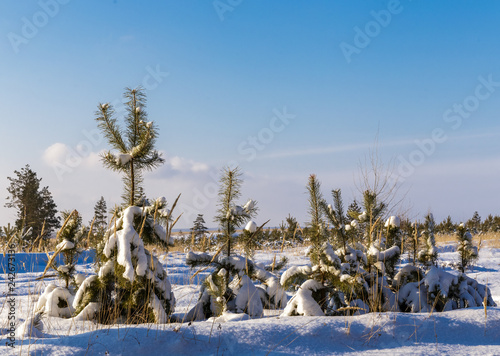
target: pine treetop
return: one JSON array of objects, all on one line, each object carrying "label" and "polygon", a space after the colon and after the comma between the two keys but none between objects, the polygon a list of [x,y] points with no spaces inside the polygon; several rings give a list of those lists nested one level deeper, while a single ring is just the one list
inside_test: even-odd
[{"label": "pine treetop", "polygon": [[116,153],[109,151],[103,154],[101,158],[105,167],[123,174],[124,188],[123,198],[126,206],[133,205],[139,202],[144,196],[142,190],[142,174],[144,170],[152,170],[164,163],[161,153],[154,148],[158,133],[158,129],[152,121],[147,122],[146,99],[143,88],[139,87],[134,89],[126,88],[124,96],[127,100],[126,104],[125,129],[121,129],[117,123],[113,107],[108,103],[100,103],[96,112],[96,120],[99,127]]}]

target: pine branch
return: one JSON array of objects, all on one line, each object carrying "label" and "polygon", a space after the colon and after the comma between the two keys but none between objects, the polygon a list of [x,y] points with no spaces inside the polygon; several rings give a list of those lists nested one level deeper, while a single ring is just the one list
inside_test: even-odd
[{"label": "pine branch", "polygon": [[118,150],[122,153],[126,153],[128,150],[122,138],[122,135],[120,130],[116,123],[116,119],[113,118],[114,112],[113,108],[107,103],[103,104],[99,104],[98,108],[96,120],[98,122],[98,126],[104,134],[108,141],[114,148]]}]

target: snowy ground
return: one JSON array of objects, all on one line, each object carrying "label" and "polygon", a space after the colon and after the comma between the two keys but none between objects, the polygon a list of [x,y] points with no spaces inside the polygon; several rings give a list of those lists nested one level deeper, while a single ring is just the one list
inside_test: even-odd
[{"label": "snowy ground", "polygon": [[[280,354],[284,355],[391,354],[427,355],[431,354],[468,355],[500,355],[500,307],[488,308],[486,318],[484,308],[472,308],[443,313],[418,313],[372,313],[360,316],[340,317],[279,317],[280,310],[267,310],[263,318],[243,321],[208,321],[159,325],[153,324],[130,326],[125,325],[105,326],[92,323],[49,317],[44,319],[44,337],[27,340],[17,340],[14,349],[5,345],[8,332],[7,276],[4,272],[5,260],[0,256],[2,302],[0,312],[1,355],[167,355],[253,355]],[[22,273],[16,274],[16,323],[24,321],[28,316],[45,285],[57,280],[51,277],[42,281],[34,280],[43,273],[45,256],[32,254],[16,254],[16,260]],[[177,301],[175,316],[182,319],[183,314],[196,303],[200,282],[209,272],[201,273],[191,280],[193,273],[185,264],[185,253],[174,252],[160,257],[162,262],[166,265]],[[496,304],[500,305],[500,248],[482,248],[476,268],[467,275],[489,286]],[[299,249],[290,249],[284,253],[289,259],[289,266],[307,264],[308,260]],[[445,263],[457,260],[454,244],[440,246],[440,261]],[[82,274],[93,274],[92,255],[85,255],[80,259],[78,269]],[[256,254],[257,262],[270,263],[275,255],[271,252]]]}]

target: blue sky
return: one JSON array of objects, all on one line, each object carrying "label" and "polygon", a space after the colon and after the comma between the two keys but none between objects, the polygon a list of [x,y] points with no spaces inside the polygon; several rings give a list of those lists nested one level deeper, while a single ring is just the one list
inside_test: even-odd
[{"label": "blue sky", "polygon": [[[307,221],[306,185],[309,174],[317,174],[327,198],[331,189],[342,188],[346,206],[359,194],[354,182],[371,148],[377,146],[380,159],[400,174],[401,194],[406,193],[405,203],[393,213],[409,210],[408,216],[419,219],[430,209],[441,220],[449,214],[457,221],[468,219],[476,209],[483,216],[500,213],[498,206],[500,165],[500,64],[500,3],[482,1],[252,1],[246,0],[141,2],[129,0],[63,0],[19,1],[9,0],[0,2],[0,29],[2,125],[0,190],[7,196],[8,177],[28,163],[38,173],[43,185],[48,185],[60,209],[79,209],[89,221],[95,203],[102,194],[110,206],[120,201],[121,177],[102,168],[97,154],[108,146],[97,137],[94,111],[99,102],[119,103],[125,87],[147,86],[148,115],[161,128],[157,148],[165,153],[166,165],[146,176],[145,187],[148,196],[164,196],[171,201],[181,192],[181,209],[185,214],[179,226],[188,229],[199,211],[211,227],[216,204],[213,187],[222,166],[238,163],[244,173],[242,204],[248,197],[259,201],[260,212],[256,222],[272,219],[270,225],[278,225],[289,213],[303,222]],[[1,206],[0,225],[15,221],[15,212]]]}]

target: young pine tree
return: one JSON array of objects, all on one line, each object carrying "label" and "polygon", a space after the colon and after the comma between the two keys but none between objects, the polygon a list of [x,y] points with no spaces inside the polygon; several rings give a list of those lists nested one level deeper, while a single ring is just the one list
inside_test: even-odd
[{"label": "young pine tree", "polygon": [[[81,227],[82,219],[78,212],[75,210],[71,212],[65,211],[61,213],[65,221],[57,236],[58,244],[56,247],[56,254],[48,261],[46,269],[51,268],[57,271],[59,278],[64,281],[64,287],[58,287],[54,284],[48,284],[39,298],[35,310],[38,313],[44,313],[49,316],[69,318],[74,311],[72,303],[74,292],[73,287],[77,288],[82,281],[79,277],[76,273],[76,265],[80,251],[78,245],[84,233],[84,228]],[[55,259],[58,253],[63,256],[63,264],[59,266]]]},{"label": "young pine tree", "polygon": [[[308,181],[307,190],[309,194],[309,212],[308,235],[311,242],[309,253],[311,266],[294,266],[283,273],[281,280],[283,287],[288,290],[295,285],[297,292],[288,302],[283,314],[288,316],[299,315],[313,316],[330,315],[339,315],[339,309],[349,306],[353,302],[352,306],[365,304],[358,298],[367,294],[364,283],[359,276],[358,252],[348,247],[342,248],[335,251],[327,240],[325,232],[325,226],[323,218],[325,214],[335,228],[340,230],[344,221],[344,214],[340,195],[340,191],[333,191],[335,208],[328,206],[322,197],[320,190],[320,184],[315,175],[311,175]],[[339,236],[340,247],[346,239]],[[338,254],[342,255],[343,261],[339,258]],[[354,263],[342,263],[351,260]]]},{"label": "young pine tree", "polygon": [[203,217],[203,214],[198,214],[196,219],[193,222],[193,227],[191,228],[191,232],[193,241],[192,242],[192,248],[194,248],[194,244],[198,242],[198,245],[205,236],[208,230],[206,226],[204,225],[205,221]]},{"label": "young pine tree", "polygon": [[425,243],[425,249],[419,252],[418,257],[419,261],[425,265],[428,266],[436,265],[438,256],[435,239],[435,221],[431,212],[425,216],[425,219],[422,233]]},{"label": "young pine tree", "polygon": [[316,174],[310,174],[307,186],[309,209],[308,209],[310,220],[307,225],[307,234],[311,243],[311,248],[309,254],[313,264],[318,264],[320,261],[320,257],[322,253],[323,245],[327,240],[325,223],[323,217],[323,210],[320,206],[324,200],[321,191],[321,184],[317,179]]},{"label": "young pine tree", "polygon": [[96,248],[98,243],[103,241],[105,232],[107,228],[107,205],[105,200],[102,196],[97,202],[94,207],[94,215],[93,220],[88,223],[92,230],[90,238],[91,239],[90,244],[91,247]]},{"label": "young pine tree", "polygon": [[238,167],[233,169],[226,167],[220,180],[219,199],[217,214],[215,220],[219,225],[222,233],[227,257],[230,257],[233,247],[233,237],[237,227],[241,226],[250,220],[255,215],[257,210],[255,205],[255,201],[250,200],[243,206],[236,205],[236,201],[240,198],[242,181],[241,176],[242,175]]},{"label": "young pine tree", "polygon": [[478,234],[481,229],[481,218],[478,212],[476,211],[475,211],[471,219],[468,220],[466,224],[474,234]]},{"label": "young pine tree", "polygon": [[[212,256],[205,253],[199,254],[189,252],[186,258],[186,263],[191,267],[206,266],[210,265],[214,267],[214,272],[207,277],[203,282],[198,304],[186,314],[186,320],[199,320],[213,316],[217,316],[226,311],[240,313],[245,312],[251,317],[258,317],[262,315],[264,306],[276,308],[282,307],[286,302],[286,293],[281,287],[278,278],[264,268],[255,264],[249,259],[234,253],[233,252],[236,229],[249,221],[256,213],[256,203],[252,200],[248,200],[244,206],[236,204],[241,195],[240,191],[242,183],[241,174],[238,168],[224,168],[220,182],[218,210],[215,220],[219,225],[221,237],[219,241],[221,245],[216,255]],[[255,224],[249,224],[247,233],[248,241],[253,241],[253,235],[259,231]],[[257,279],[262,283],[260,288],[255,287],[251,279]],[[220,251],[225,251],[225,255],[219,255]]]},{"label": "young pine tree", "polygon": [[144,196],[142,184],[143,178],[143,171],[153,169],[163,164],[164,160],[155,148],[155,143],[158,136],[158,130],[153,121],[147,122],[146,97],[141,87],[134,89],[126,88],[124,96],[127,100],[126,105],[125,127],[123,131],[118,125],[114,113],[113,107],[109,103],[99,104],[96,114],[96,120],[100,129],[116,153],[109,151],[101,157],[105,167],[114,171],[120,172],[123,176],[124,190],[122,197],[124,201],[124,206],[132,206],[140,203]]},{"label": "young pine tree", "polygon": [[79,252],[78,246],[84,234],[84,229],[82,226],[82,216],[75,210],[71,212],[67,211],[63,211],[62,214],[65,223],[58,234],[58,244],[55,250],[59,250],[63,257],[64,265],[55,266],[56,271],[58,272],[59,276],[65,283],[65,287],[68,288],[71,282],[76,286],[74,279]]},{"label": "young pine tree", "polygon": [[169,220],[178,200],[168,210],[165,198],[159,198],[150,204],[147,200],[144,207],[131,206],[122,211],[117,212],[115,219],[105,234],[105,242],[99,260],[103,262],[99,269],[98,274],[89,277],[81,284],[74,298],[73,305],[76,314],[82,319],[95,319],[101,323],[114,323],[118,322],[133,323],[144,323],[149,322],[166,323],[175,306],[175,299],[165,270],[154,254],[150,253],[144,245],[151,244],[159,244],[166,246],[174,243],[170,236],[172,227],[175,223],[164,226]]},{"label": "young pine tree", "polygon": [[477,247],[473,246],[472,241],[472,236],[468,229],[467,230],[465,226],[462,222],[457,229],[456,235],[458,242],[457,251],[459,255],[459,270],[463,273],[465,273],[466,268],[472,266],[472,265],[478,257],[478,252]]}]

